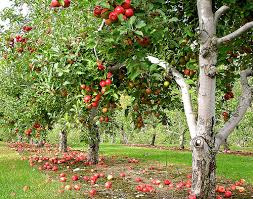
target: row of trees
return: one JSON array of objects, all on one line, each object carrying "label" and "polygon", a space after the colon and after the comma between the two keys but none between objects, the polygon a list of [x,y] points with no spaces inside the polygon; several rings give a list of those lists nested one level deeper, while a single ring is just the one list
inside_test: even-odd
[{"label": "row of trees", "polygon": [[[21,5],[17,0],[12,8],[5,9],[0,19],[10,19],[10,28],[1,34],[1,87],[0,91],[1,115],[1,124],[11,132],[31,134],[35,130],[40,137],[42,130],[52,129],[55,123],[61,123],[61,139],[60,150],[65,151],[67,140],[66,133],[71,122],[80,127],[85,126],[89,131],[87,136],[89,145],[88,153],[91,163],[97,163],[99,147],[99,128],[108,126],[122,93],[135,99],[130,104],[132,110],[130,114],[126,106],[126,115],[131,114],[135,121],[136,128],[142,128],[144,124],[144,116],[154,114],[162,123],[166,118],[163,111],[177,108],[184,110],[191,138],[191,145],[193,153],[192,193],[199,198],[215,198],[215,157],[220,146],[239,123],[252,102],[252,89],[248,80],[252,75],[252,32],[246,33],[253,27],[252,16],[252,2],[228,0],[224,1],[198,0],[196,4],[188,1],[146,1],[138,0],[128,1],[118,0],[85,2],[80,0],[71,3],[70,7],[54,7],[48,3],[26,0],[29,10],[29,15],[24,17],[17,14],[16,8]],[[232,115],[222,106],[234,97],[232,90],[234,83],[240,78],[242,89],[238,107]],[[226,122],[223,128],[216,130],[216,114],[222,114]],[[219,100],[215,100],[216,92]]]}]

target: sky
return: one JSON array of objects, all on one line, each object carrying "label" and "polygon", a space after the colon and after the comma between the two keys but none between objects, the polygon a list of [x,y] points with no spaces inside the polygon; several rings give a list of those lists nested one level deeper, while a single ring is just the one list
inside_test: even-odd
[{"label": "sky", "polygon": [[6,7],[10,6],[10,1],[8,0],[0,0],[0,11]]},{"label": "sky", "polygon": [[[9,7],[10,7],[11,3],[9,0],[0,0],[0,13],[4,8]],[[27,15],[28,11],[28,9],[26,5],[25,4],[22,8],[22,11],[23,15]],[[5,29],[8,25],[8,21],[3,22],[3,21],[0,20],[0,25],[4,25],[5,27]]]}]

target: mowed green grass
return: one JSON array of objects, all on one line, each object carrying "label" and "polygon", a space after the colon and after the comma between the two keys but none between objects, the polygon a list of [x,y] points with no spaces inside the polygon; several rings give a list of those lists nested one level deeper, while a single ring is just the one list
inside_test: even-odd
[{"label": "mowed green grass", "polygon": [[[157,149],[138,147],[131,147],[120,145],[102,144],[100,147],[100,155],[106,155],[110,156],[114,155],[121,156],[126,156],[134,158],[139,158],[145,161],[159,161],[162,165],[171,164],[175,164],[179,166],[191,166],[192,161],[190,152],[182,151],[161,150]],[[253,156],[245,156],[222,154],[217,154],[217,175],[222,178],[227,179],[238,180],[244,178],[248,183],[253,184]],[[85,147],[76,147],[76,148],[84,150],[87,148]]]},{"label": "mowed green grass", "polygon": [[[27,199],[27,198],[36,199],[59,198],[58,191],[59,187],[59,183],[47,183],[48,176],[44,173],[40,172],[38,169],[34,169],[29,166],[29,161],[22,161],[20,155],[16,152],[7,147],[5,143],[0,142],[0,198],[3,199],[12,199],[10,198]],[[25,186],[29,186],[31,188],[27,191],[24,191],[23,188]]]}]

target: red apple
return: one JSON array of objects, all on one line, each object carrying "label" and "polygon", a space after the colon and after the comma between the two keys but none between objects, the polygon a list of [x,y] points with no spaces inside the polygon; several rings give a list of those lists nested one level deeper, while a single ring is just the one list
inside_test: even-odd
[{"label": "red apple", "polygon": [[232,192],[230,191],[225,191],[224,196],[224,198],[230,198],[232,196]]},{"label": "red apple", "polygon": [[107,78],[109,79],[114,75],[110,72],[107,73]]},{"label": "red apple", "polygon": [[64,0],[64,8],[66,8],[70,6],[70,2],[72,1],[69,0]]},{"label": "red apple", "polygon": [[86,85],[82,84],[81,86],[80,84],[80,89],[83,90],[86,88]]},{"label": "red apple", "polygon": [[97,94],[95,98],[95,101],[99,101],[101,99],[101,95],[99,94]]},{"label": "red apple", "polygon": [[109,117],[107,115],[104,120],[106,121],[104,122],[109,122]]},{"label": "red apple", "polygon": [[84,176],[83,179],[85,181],[89,181],[89,177],[88,176]]},{"label": "red apple", "polygon": [[74,175],[73,177],[72,175],[72,180],[75,181],[76,181],[80,178],[76,175]]},{"label": "red apple", "polygon": [[77,191],[79,191],[81,188],[81,186],[79,185],[74,185],[74,189]]},{"label": "red apple", "polygon": [[164,179],[164,184],[167,185],[171,184],[171,181],[167,179],[165,181]]},{"label": "red apple", "polygon": [[101,124],[104,120],[103,116],[102,115],[99,120]]},{"label": "red apple", "polygon": [[52,171],[58,171],[58,167],[57,166],[53,166]]},{"label": "red apple", "polygon": [[109,189],[112,188],[112,182],[109,181],[105,183],[105,188]]},{"label": "red apple", "polygon": [[103,87],[107,86],[106,85],[106,81],[105,80],[101,80],[100,82],[100,86]]},{"label": "red apple", "polygon": [[66,180],[66,177],[60,177],[60,182],[66,182],[67,178]]},{"label": "red apple", "polygon": [[96,194],[98,192],[94,189],[90,190],[89,193],[90,197],[94,197]]},{"label": "red apple", "polygon": [[120,14],[124,14],[125,13],[125,9],[121,6],[117,6],[114,10],[114,12],[118,14],[119,15]]},{"label": "red apple", "polygon": [[109,18],[112,22],[116,22],[118,19],[118,14],[116,12],[112,12],[109,14]]},{"label": "red apple", "polygon": [[96,101],[94,102],[92,102],[92,107],[97,107],[98,106],[98,102]]},{"label": "red apple", "polygon": [[58,0],[52,0],[50,6],[50,7],[54,7],[52,8],[56,7],[60,7],[61,6]]},{"label": "red apple", "polygon": [[101,64],[100,64],[97,66],[99,71],[100,70],[102,70],[100,71],[105,70],[105,66]]},{"label": "red apple", "polygon": [[62,177],[66,177],[66,174],[64,173],[62,173],[58,176]]},{"label": "red apple", "polygon": [[125,16],[130,17],[134,15],[134,12],[132,8],[128,8],[130,9],[126,9],[125,12]]},{"label": "red apple", "polygon": [[125,9],[131,8],[131,4],[126,2],[123,2],[121,6]]},{"label": "red apple", "polygon": [[86,85],[85,91],[90,92],[92,90],[91,87],[87,86]]},{"label": "red apple", "polygon": [[225,117],[228,117],[229,116],[228,112],[224,112],[221,114]]},{"label": "red apple", "polygon": [[110,79],[106,79],[105,84],[108,86],[112,84],[112,80]]},{"label": "red apple", "polygon": [[120,173],[121,178],[122,177],[125,177],[127,175],[124,173]]},{"label": "red apple", "polygon": [[95,17],[100,17],[102,10],[101,6],[95,6],[93,13]]},{"label": "red apple", "polygon": [[83,101],[86,103],[90,102],[92,98],[90,95],[86,95],[88,96],[85,96]]},{"label": "red apple", "polygon": [[142,182],[142,179],[138,177],[134,180],[137,182]]}]

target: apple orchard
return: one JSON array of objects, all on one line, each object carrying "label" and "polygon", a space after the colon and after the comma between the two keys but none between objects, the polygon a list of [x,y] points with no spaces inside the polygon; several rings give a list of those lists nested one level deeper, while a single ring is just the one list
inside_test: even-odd
[{"label": "apple orchard", "polygon": [[[172,179],[154,180],[147,184],[139,177],[134,178],[136,185],[135,192],[156,194],[156,187],[166,187],[171,190],[187,189],[186,195],[189,199],[230,198],[236,192],[243,193],[245,180],[241,179],[229,188],[216,184],[216,156],[221,145],[225,143],[228,137],[238,125],[252,104],[253,96],[252,78],[253,73],[252,58],[253,42],[252,31],[253,23],[252,10],[253,6],[250,1],[219,0],[175,1],[112,0],[102,1],[63,0],[39,1],[26,0],[21,3],[17,2],[12,7],[5,10],[1,17],[4,21],[9,19],[10,27],[1,33],[1,63],[0,122],[1,128],[5,129],[5,135],[19,140],[10,146],[15,149],[30,147],[27,143],[36,140],[41,149],[36,149],[37,155],[31,156],[29,160],[31,167],[40,163],[39,170],[50,170],[60,172],[60,165],[82,163],[86,166],[105,164],[104,157],[99,156],[100,131],[106,131],[114,126],[121,128],[115,121],[114,112],[123,109],[120,105],[121,96],[128,96],[133,100],[124,108],[125,115],[131,115],[135,129],[143,129],[148,121],[155,127],[160,123],[167,124],[166,110],[180,110],[184,112],[188,128],[192,158],[192,174],[187,176],[187,180],[172,184]],[[113,174],[98,173],[94,171],[91,176],[72,175],[71,181],[76,182],[83,181],[92,185],[87,195],[94,197],[101,194],[94,185],[100,179],[105,179],[105,192],[113,190]],[[72,151],[67,146],[69,132],[73,125],[80,130],[86,128],[85,140],[88,146],[87,153]],[[45,142],[48,131],[57,127],[59,132],[59,145],[57,155],[62,154],[61,158],[53,157],[44,154],[53,149],[51,145]],[[21,6],[24,2],[29,6],[28,16],[22,16],[15,13],[15,7]],[[81,184],[65,185],[64,190],[81,190]],[[240,84],[240,97],[235,99],[233,89],[236,83]],[[70,179],[63,171],[59,176],[60,183],[66,183]],[[123,171],[118,174],[121,180],[127,179],[127,174]],[[140,163],[135,158],[127,161],[133,165]],[[228,107],[232,100],[235,105],[233,109]]]}]

